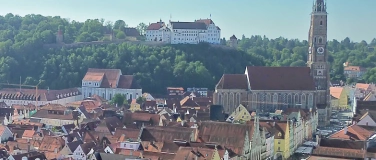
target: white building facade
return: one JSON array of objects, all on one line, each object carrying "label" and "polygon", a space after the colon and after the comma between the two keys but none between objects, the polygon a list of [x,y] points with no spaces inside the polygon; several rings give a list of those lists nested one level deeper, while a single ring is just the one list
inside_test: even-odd
[{"label": "white building facade", "polygon": [[156,41],[168,43],[173,44],[197,44],[201,42],[204,42],[212,44],[220,44],[221,29],[217,26],[215,24],[211,19],[202,19],[191,22],[171,22],[167,25],[160,20],[160,22],[150,24],[146,31],[146,41]]},{"label": "white building facade", "polygon": [[134,75],[122,75],[121,69],[99,69],[89,68],[85,76],[82,81],[82,93],[84,97],[90,97],[95,94],[107,100],[111,100],[115,94],[120,94],[124,95],[126,99],[136,99],[140,96],[142,96],[142,90],[134,79]]},{"label": "white building facade", "polygon": [[170,43],[170,38],[171,32],[169,28],[165,25],[165,23],[160,20],[160,22],[149,24],[148,28],[146,30],[146,36],[145,34],[146,41],[156,41],[161,42]]},{"label": "white building facade", "polygon": [[83,99],[83,98],[80,91],[76,88],[67,89],[59,90],[40,89],[37,91],[34,89],[20,89],[22,90],[11,88],[6,88],[1,90],[0,91],[0,102],[4,102],[5,103],[9,106],[16,105],[25,105],[32,104],[38,106],[49,104],[58,104],[65,105],[72,102],[78,101]]}]

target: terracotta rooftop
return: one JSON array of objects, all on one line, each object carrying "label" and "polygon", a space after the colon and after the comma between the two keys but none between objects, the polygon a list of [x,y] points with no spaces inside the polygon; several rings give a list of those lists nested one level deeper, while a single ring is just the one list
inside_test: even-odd
[{"label": "terracotta rooftop", "polygon": [[370,84],[360,83],[356,83],[355,88],[359,89],[366,90],[370,87]]},{"label": "terracotta rooftop", "polygon": [[23,137],[28,138],[32,138],[35,132],[34,130],[25,130],[22,136]]},{"label": "terracotta rooftop", "polygon": [[248,130],[248,138],[251,139],[253,134],[252,128],[250,125],[236,124],[227,123],[221,122],[212,122],[207,121],[199,123],[199,128],[198,137],[201,142],[216,142],[222,146],[229,148],[234,152],[239,154],[242,153],[244,145],[246,133]]},{"label": "terracotta rooftop", "polygon": [[345,128],[331,135],[329,138],[334,139],[341,139],[346,140],[344,139],[352,140],[365,141],[369,139],[373,134],[372,132],[365,129],[360,126],[356,125],[352,125],[350,126]]},{"label": "terracotta rooftop", "polygon": [[213,19],[201,19],[194,21],[197,22],[205,23],[207,26],[211,24],[213,24],[215,23],[211,20]]},{"label": "terracotta rooftop", "polygon": [[0,99],[22,100],[29,100],[33,101],[37,99],[38,97],[38,101],[51,101],[69,97],[76,96],[81,94],[77,88],[66,89],[60,90],[52,90],[38,89],[38,95],[36,95],[36,90],[34,89],[21,89],[20,93],[20,89],[14,88],[4,88],[0,90]]},{"label": "terracotta rooftop", "polygon": [[337,99],[339,99],[341,94],[343,90],[343,87],[330,87],[330,92],[331,96]]},{"label": "terracotta rooftop", "polygon": [[312,155],[323,156],[328,156],[338,158],[357,158],[355,159],[361,158],[365,158],[366,154],[366,150],[350,149],[339,148],[329,147],[322,147],[320,146],[313,150],[313,151]]},{"label": "terracotta rooftop", "polygon": [[335,158],[325,157],[319,156],[310,156],[305,160],[347,160],[349,159]]},{"label": "terracotta rooftop", "polygon": [[364,69],[362,67],[358,66],[346,66],[348,67],[344,67],[344,71],[363,71]]},{"label": "terracotta rooftop", "polygon": [[145,141],[155,141],[159,142],[168,141],[173,141],[177,139],[190,140],[192,136],[193,137],[195,129],[191,128],[173,127],[167,127],[156,126],[152,127],[145,127],[142,132],[141,137],[142,140]]},{"label": "terracotta rooftop", "polygon": [[[102,79],[102,81],[100,85],[101,88],[120,88],[131,89],[140,88],[134,79],[133,75],[121,75],[121,70],[119,69],[101,69],[89,68],[84,78],[83,77],[83,81],[91,81],[94,79]],[[103,75],[102,78],[97,78],[101,75]]]},{"label": "terracotta rooftop", "polygon": [[152,23],[148,26],[146,30],[158,30],[164,26],[165,26],[164,22],[160,23],[162,22],[158,22],[156,23]]},{"label": "terracotta rooftop", "polygon": [[217,85],[216,84],[216,89],[242,89],[246,90],[248,89],[248,85],[247,76],[244,74],[224,74],[221,78]]},{"label": "terracotta rooftop", "polygon": [[183,160],[187,159],[204,160],[213,159],[214,155],[216,151],[215,149],[203,148],[182,147],[181,147],[179,147],[179,149],[176,154],[174,160]]},{"label": "terracotta rooftop", "polygon": [[246,73],[248,74],[248,78],[251,90],[316,90],[314,82],[312,77],[310,74],[310,67],[272,67],[250,66],[246,66]]}]

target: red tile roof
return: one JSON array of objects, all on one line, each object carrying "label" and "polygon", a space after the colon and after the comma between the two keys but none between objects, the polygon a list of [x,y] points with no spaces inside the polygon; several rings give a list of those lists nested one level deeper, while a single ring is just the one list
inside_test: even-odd
[{"label": "red tile roof", "polygon": [[35,132],[34,130],[25,130],[22,136],[23,137],[28,138],[32,138]]},{"label": "red tile roof", "polygon": [[[102,82],[100,86],[102,88],[120,88],[129,89],[140,88],[134,79],[133,75],[121,75],[121,70],[119,69],[101,69],[89,68],[84,78],[82,79],[85,81],[89,81],[95,79],[102,79]],[[102,78],[97,78],[101,76],[99,75],[103,75]],[[98,77],[93,77],[96,76]]]},{"label": "red tile roof", "polygon": [[161,25],[161,22],[156,22],[158,23],[151,23],[147,28],[147,30],[158,30],[164,26],[165,25],[163,21]]},{"label": "red tile roof", "polygon": [[313,155],[324,156],[328,156],[338,158],[365,158],[366,152],[366,150],[350,149],[340,148],[326,147],[322,147],[320,146],[313,150],[312,156]]},{"label": "red tile roof", "polygon": [[34,101],[38,96],[38,101],[51,101],[68,97],[76,96],[81,94],[77,88],[73,88],[60,90],[54,90],[38,89],[38,95],[36,95],[36,90],[34,89],[22,89],[20,93],[20,90],[16,88],[4,88],[0,90],[0,99],[24,100],[32,100]]},{"label": "red tile roof", "polygon": [[330,95],[335,98],[338,99],[339,99],[341,94],[343,90],[343,87],[330,87]]},{"label": "red tile roof", "polygon": [[247,66],[246,71],[248,75],[249,81],[250,87],[251,85],[251,90],[315,90],[315,84],[313,78],[310,74],[310,68],[306,67],[271,67],[251,66]]},{"label": "red tile roof", "polygon": [[[339,131],[331,135],[329,138],[334,139],[352,140],[356,140],[365,141],[373,135],[373,132],[369,131],[365,129],[360,126],[356,125],[352,125]],[[346,130],[347,128],[347,132]]]},{"label": "red tile roof", "polygon": [[207,121],[199,123],[199,128],[198,137],[201,142],[215,142],[227,148],[229,148],[234,152],[238,154],[241,154],[244,148],[245,139],[246,131],[248,131],[248,138],[251,139],[253,134],[253,129],[250,125],[236,124],[221,122],[214,122]]},{"label": "red tile roof", "polygon": [[248,83],[247,78],[245,74],[224,74],[216,86],[216,89],[243,89],[247,90],[248,88]]},{"label": "red tile roof", "polygon": [[207,26],[211,24],[215,24],[214,23],[211,19],[202,19],[194,21],[197,22],[205,23]]},{"label": "red tile roof", "polygon": [[215,153],[215,149],[204,148],[200,148],[194,147],[196,148],[188,147],[179,147],[179,149],[176,154],[174,160],[183,160],[187,159],[192,160],[190,159],[201,160],[206,160],[213,159]]}]

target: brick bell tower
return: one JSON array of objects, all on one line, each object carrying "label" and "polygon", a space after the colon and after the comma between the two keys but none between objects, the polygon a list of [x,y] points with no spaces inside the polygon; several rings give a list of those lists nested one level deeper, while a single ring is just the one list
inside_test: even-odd
[{"label": "brick bell tower", "polygon": [[326,49],[327,43],[327,19],[326,4],[325,0],[315,0],[312,10],[311,17],[308,42],[309,44],[307,65],[311,70],[311,75],[313,76],[317,92],[316,99],[316,103],[318,108],[322,111],[325,109],[327,113],[326,117],[322,113],[320,118],[321,122],[325,122],[324,126],[329,123],[329,119],[331,114],[330,101],[330,92],[329,87],[330,81],[329,72],[328,53]]}]

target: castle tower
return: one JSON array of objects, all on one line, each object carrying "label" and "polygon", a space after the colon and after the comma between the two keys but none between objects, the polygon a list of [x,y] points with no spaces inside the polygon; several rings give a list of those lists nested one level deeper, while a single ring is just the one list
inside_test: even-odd
[{"label": "castle tower", "polygon": [[56,36],[56,43],[61,44],[63,43],[63,32],[59,29]]},{"label": "castle tower", "polygon": [[237,48],[238,42],[238,40],[235,35],[232,35],[230,38],[230,43],[231,47],[236,48]]},{"label": "castle tower", "polygon": [[329,88],[330,80],[329,73],[330,67],[328,61],[327,42],[327,19],[326,4],[325,0],[315,0],[312,10],[308,41],[309,43],[307,66],[311,68],[311,73],[314,79],[317,91],[316,100],[317,107],[320,109],[326,109],[327,113],[327,117],[319,117],[328,124],[331,112],[330,103],[330,93]]}]

